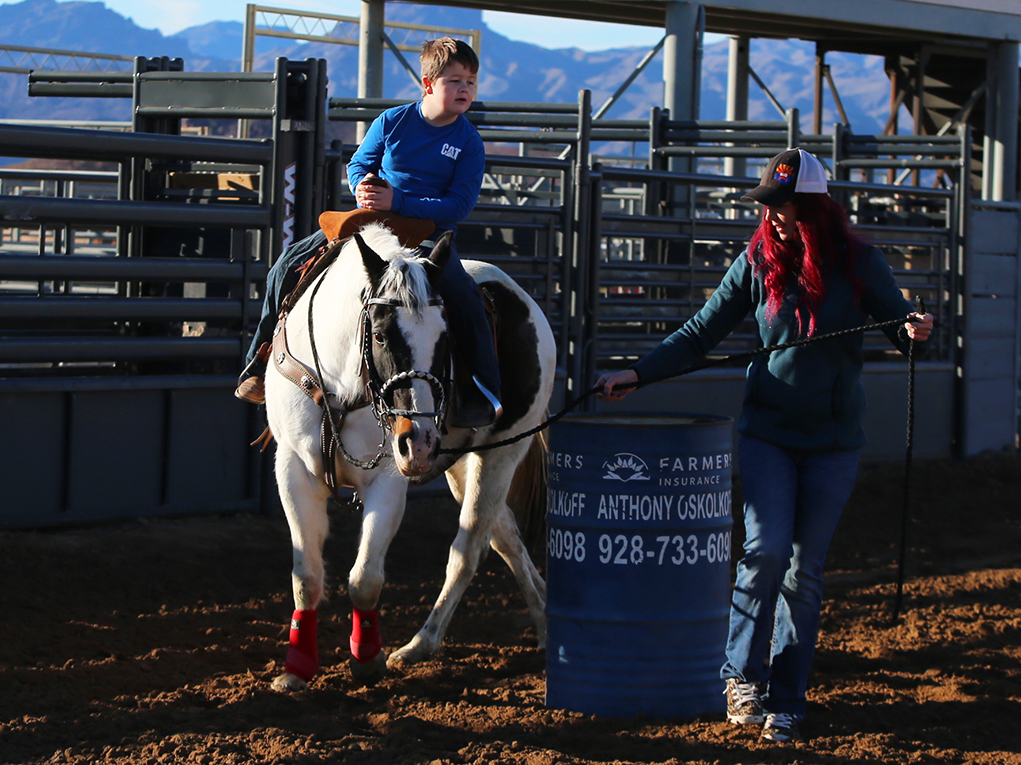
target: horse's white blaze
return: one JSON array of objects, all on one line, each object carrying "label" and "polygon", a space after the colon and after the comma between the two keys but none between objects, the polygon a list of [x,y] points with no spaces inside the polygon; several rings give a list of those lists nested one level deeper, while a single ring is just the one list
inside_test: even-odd
[{"label": "horse's white blaze", "polygon": [[[445,330],[441,307],[425,305],[417,314],[403,307],[397,311],[398,325],[405,337],[412,352],[411,369],[426,371],[434,369],[436,349]],[[402,474],[410,477],[424,475],[432,468],[440,441],[440,434],[432,417],[415,417],[412,437],[395,432],[391,441],[392,452],[398,468]],[[411,409],[421,412],[437,412],[441,404],[428,381],[416,378],[411,381]]]}]

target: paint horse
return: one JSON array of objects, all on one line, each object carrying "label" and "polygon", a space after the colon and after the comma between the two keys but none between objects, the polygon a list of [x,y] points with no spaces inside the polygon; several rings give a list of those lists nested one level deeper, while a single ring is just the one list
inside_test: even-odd
[{"label": "paint horse", "polygon": [[[498,314],[497,346],[503,378],[503,413],[492,426],[477,430],[446,429],[445,418],[451,387],[451,344],[437,285],[450,252],[450,234],[442,236],[426,259],[401,245],[389,228],[373,222],[345,242],[333,263],[306,289],[277,328],[271,367],[266,377],[266,403],[270,429],[278,443],[275,472],[293,543],[292,585],[295,605],[285,670],[272,684],[277,690],[303,690],[319,668],[315,618],[324,588],[323,544],[328,532],[327,505],[332,483],[353,487],[364,506],[357,555],[349,574],[348,591],[353,607],[350,668],[355,677],[369,683],[382,677],[387,665],[419,662],[438,651],[452,615],[488,543],[510,566],[521,588],[541,643],[545,643],[545,584],[525,549],[511,505],[518,499],[531,497],[531,511],[545,511],[545,440],[536,435],[487,451],[454,455],[445,451],[504,440],[538,425],[545,416],[553,382],[556,349],[548,322],[534,301],[501,270],[480,262],[464,261],[465,269],[492,295]],[[408,484],[422,484],[443,473],[460,507],[459,531],[451,544],[443,587],[424,625],[409,643],[387,656],[382,649],[377,606],[384,581],[384,557],[404,515]]]}]

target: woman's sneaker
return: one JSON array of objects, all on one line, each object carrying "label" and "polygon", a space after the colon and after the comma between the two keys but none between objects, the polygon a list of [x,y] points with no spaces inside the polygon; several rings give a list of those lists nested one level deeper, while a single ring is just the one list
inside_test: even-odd
[{"label": "woman's sneaker", "polygon": [[762,738],[778,743],[786,743],[800,739],[800,734],[798,726],[798,719],[795,715],[783,713],[769,713],[766,718],[762,733]]},{"label": "woman's sneaker", "polygon": [[727,718],[730,722],[743,725],[748,724],[760,724],[765,720],[765,715],[762,705],[759,687],[755,684],[741,681],[735,678],[727,678],[725,692],[727,703]]}]

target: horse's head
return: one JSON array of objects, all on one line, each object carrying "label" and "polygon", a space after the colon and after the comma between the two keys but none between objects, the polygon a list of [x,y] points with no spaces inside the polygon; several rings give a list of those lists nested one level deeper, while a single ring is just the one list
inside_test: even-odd
[{"label": "horse's head", "polygon": [[449,372],[448,336],[444,309],[437,293],[442,271],[449,257],[451,236],[448,232],[440,238],[428,258],[408,257],[404,250],[384,259],[371,245],[381,241],[366,231],[355,237],[368,278],[368,285],[363,293],[363,328],[362,353],[369,393],[381,425],[391,433],[393,454],[398,468],[405,476],[421,476],[431,469],[440,445],[440,427],[445,415]]}]

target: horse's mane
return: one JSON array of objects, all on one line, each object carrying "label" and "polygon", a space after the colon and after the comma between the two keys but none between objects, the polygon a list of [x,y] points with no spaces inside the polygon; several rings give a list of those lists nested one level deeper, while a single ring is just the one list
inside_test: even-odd
[{"label": "horse's mane", "polygon": [[378,223],[370,223],[359,232],[365,243],[375,251],[388,265],[377,287],[377,296],[384,294],[392,297],[414,313],[418,313],[421,307],[428,304],[430,297],[430,289],[425,270],[416,250],[403,247],[388,227]]}]

